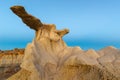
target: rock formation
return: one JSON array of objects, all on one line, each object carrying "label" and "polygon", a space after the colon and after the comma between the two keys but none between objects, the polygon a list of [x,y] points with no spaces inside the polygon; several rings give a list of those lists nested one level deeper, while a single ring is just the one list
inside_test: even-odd
[{"label": "rock formation", "polygon": [[22,64],[21,65],[21,70],[14,75],[7,79],[8,80],[120,80],[120,50],[117,49],[113,47],[108,47],[99,51],[96,51],[92,49],[85,51],[81,49],[79,48],[81,47],[68,47],[62,39],[63,36],[69,32],[69,30],[68,29],[60,30],[56,30],[56,26],[53,24],[43,24],[40,20],[29,14],[28,14],[22,6],[15,6],[11,7],[11,9],[14,13],[20,17],[24,23],[28,25],[28,26],[36,31],[36,35],[33,41],[27,45],[26,50],[25,48],[25,53]]},{"label": "rock formation", "polygon": [[24,49],[14,49],[14,50],[0,51],[0,80],[5,80],[9,77],[14,74],[18,71],[20,70],[20,65],[23,59],[24,53]]}]

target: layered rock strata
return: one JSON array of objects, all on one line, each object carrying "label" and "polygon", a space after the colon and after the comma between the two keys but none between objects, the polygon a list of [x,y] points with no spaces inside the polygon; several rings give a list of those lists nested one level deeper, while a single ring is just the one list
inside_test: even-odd
[{"label": "layered rock strata", "polygon": [[24,49],[16,49],[12,50],[0,51],[0,80],[6,80],[6,78],[7,78],[14,74],[20,70],[20,65],[22,62],[24,54]]}]

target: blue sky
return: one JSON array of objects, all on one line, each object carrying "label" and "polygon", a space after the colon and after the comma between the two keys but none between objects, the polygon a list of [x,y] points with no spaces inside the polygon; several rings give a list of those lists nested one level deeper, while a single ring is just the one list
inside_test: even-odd
[{"label": "blue sky", "polygon": [[27,43],[31,42],[34,37],[34,31],[29,29],[26,25],[22,23],[21,19],[19,18],[15,15],[12,12],[9,8],[12,6],[16,5],[20,5],[24,6],[29,13],[39,18],[44,23],[52,23],[56,24],[57,28],[57,29],[61,29],[66,28],[70,29],[70,33],[64,37],[64,39],[67,43],[68,45],[73,46],[79,46],[84,49],[94,48],[95,49],[99,49],[104,47],[113,45],[114,46],[118,48],[120,48],[120,36],[119,38],[120,32],[120,0],[58,0],[60,1],[54,0],[9,0],[5,0],[0,2],[0,49],[12,49],[17,47],[18,48],[23,48],[25,47]]}]

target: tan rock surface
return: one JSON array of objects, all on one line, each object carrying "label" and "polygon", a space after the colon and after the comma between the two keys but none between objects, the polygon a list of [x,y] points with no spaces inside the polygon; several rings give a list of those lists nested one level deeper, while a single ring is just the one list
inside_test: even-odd
[{"label": "tan rock surface", "polygon": [[[23,21],[25,18],[27,22],[24,22],[29,26],[36,31],[36,36],[32,42],[28,44],[25,50],[25,55],[22,63],[21,66],[22,69],[14,75],[7,79],[8,80],[120,80],[120,50],[116,49],[117,48],[110,47],[103,49],[99,51],[92,50],[85,51],[81,49],[78,47],[68,47],[62,39],[63,36],[69,32],[70,31],[66,29],[58,31],[55,26],[56,25],[50,24],[43,24],[36,29],[36,26],[29,25],[33,22],[34,24],[34,19],[33,15],[30,21],[32,21],[29,23],[28,24],[29,20],[28,19],[23,16],[23,17],[20,16],[25,14],[22,12],[24,9],[23,7],[19,6],[13,6],[12,9],[15,14],[22,18]],[[39,24],[41,21],[39,22],[35,22],[35,25]],[[19,9],[23,9],[23,10],[19,10]],[[14,10],[15,8],[15,12]],[[25,15],[27,12],[25,11],[26,12]]]}]

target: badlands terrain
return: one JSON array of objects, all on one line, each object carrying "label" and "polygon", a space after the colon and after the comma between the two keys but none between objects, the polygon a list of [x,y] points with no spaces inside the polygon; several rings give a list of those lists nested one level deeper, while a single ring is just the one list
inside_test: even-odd
[{"label": "badlands terrain", "polygon": [[21,69],[20,66],[21,63],[23,59],[24,53],[24,49],[17,49],[17,48],[13,50],[8,50],[4,51],[0,50],[0,80],[5,80],[9,77],[17,72]]},{"label": "badlands terrain", "polygon": [[[56,67],[54,67],[54,65],[49,63],[50,64],[46,67],[45,65],[43,71],[45,68],[44,76],[45,77],[49,78],[47,79],[36,79],[39,80],[52,80],[51,77],[54,80],[120,80],[120,60],[120,50],[117,49],[111,46],[104,48],[98,51],[96,51],[92,49],[84,51],[78,47],[69,47],[69,49],[73,49],[73,51],[71,50],[68,51],[72,51],[72,53],[64,55],[66,54],[60,53],[61,56],[63,56],[63,59],[62,59],[56,64],[60,66],[60,67],[59,66],[56,72]],[[24,49],[13,49],[15,50],[4,51],[0,51],[0,80],[5,80],[8,78],[9,78],[8,80],[34,80],[28,78],[34,71],[26,69],[25,68],[21,69],[23,67],[20,67],[20,66],[23,61],[23,57],[25,56],[24,51]],[[30,68],[30,66],[28,65],[25,66],[28,68]],[[65,62],[61,64],[60,62],[64,61]],[[58,75],[62,77],[59,77],[57,76],[58,73],[60,74]],[[33,66],[33,63],[29,63],[30,65],[32,64]],[[56,76],[59,78],[55,79],[57,78],[53,78],[56,77]],[[45,74],[46,74],[48,75],[45,76]],[[60,70],[59,72],[59,68],[60,68]],[[37,62],[36,65],[38,64]],[[37,71],[39,71],[38,69]],[[44,60],[44,57],[43,58]],[[46,69],[47,68],[49,69]]]},{"label": "badlands terrain", "polygon": [[65,42],[63,41],[62,37],[68,33],[69,33],[69,30],[67,29],[60,30],[56,30],[56,26],[53,24],[44,24],[37,18],[29,14],[25,11],[24,7],[20,6],[14,6],[10,9],[19,17],[20,17],[25,24],[35,31],[36,36],[35,37],[31,43],[28,43],[27,48],[26,46],[25,51],[23,50],[19,50],[12,53],[7,52],[6,54],[1,53],[1,55],[2,55],[0,59],[1,63],[0,63],[2,68],[0,73],[5,74],[0,76],[2,76],[1,80],[49,80],[120,80],[120,50],[115,48],[115,47],[110,46],[97,51],[96,51],[92,49],[87,50],[83,50],[79,47],[71,47],[67,46]]}]

